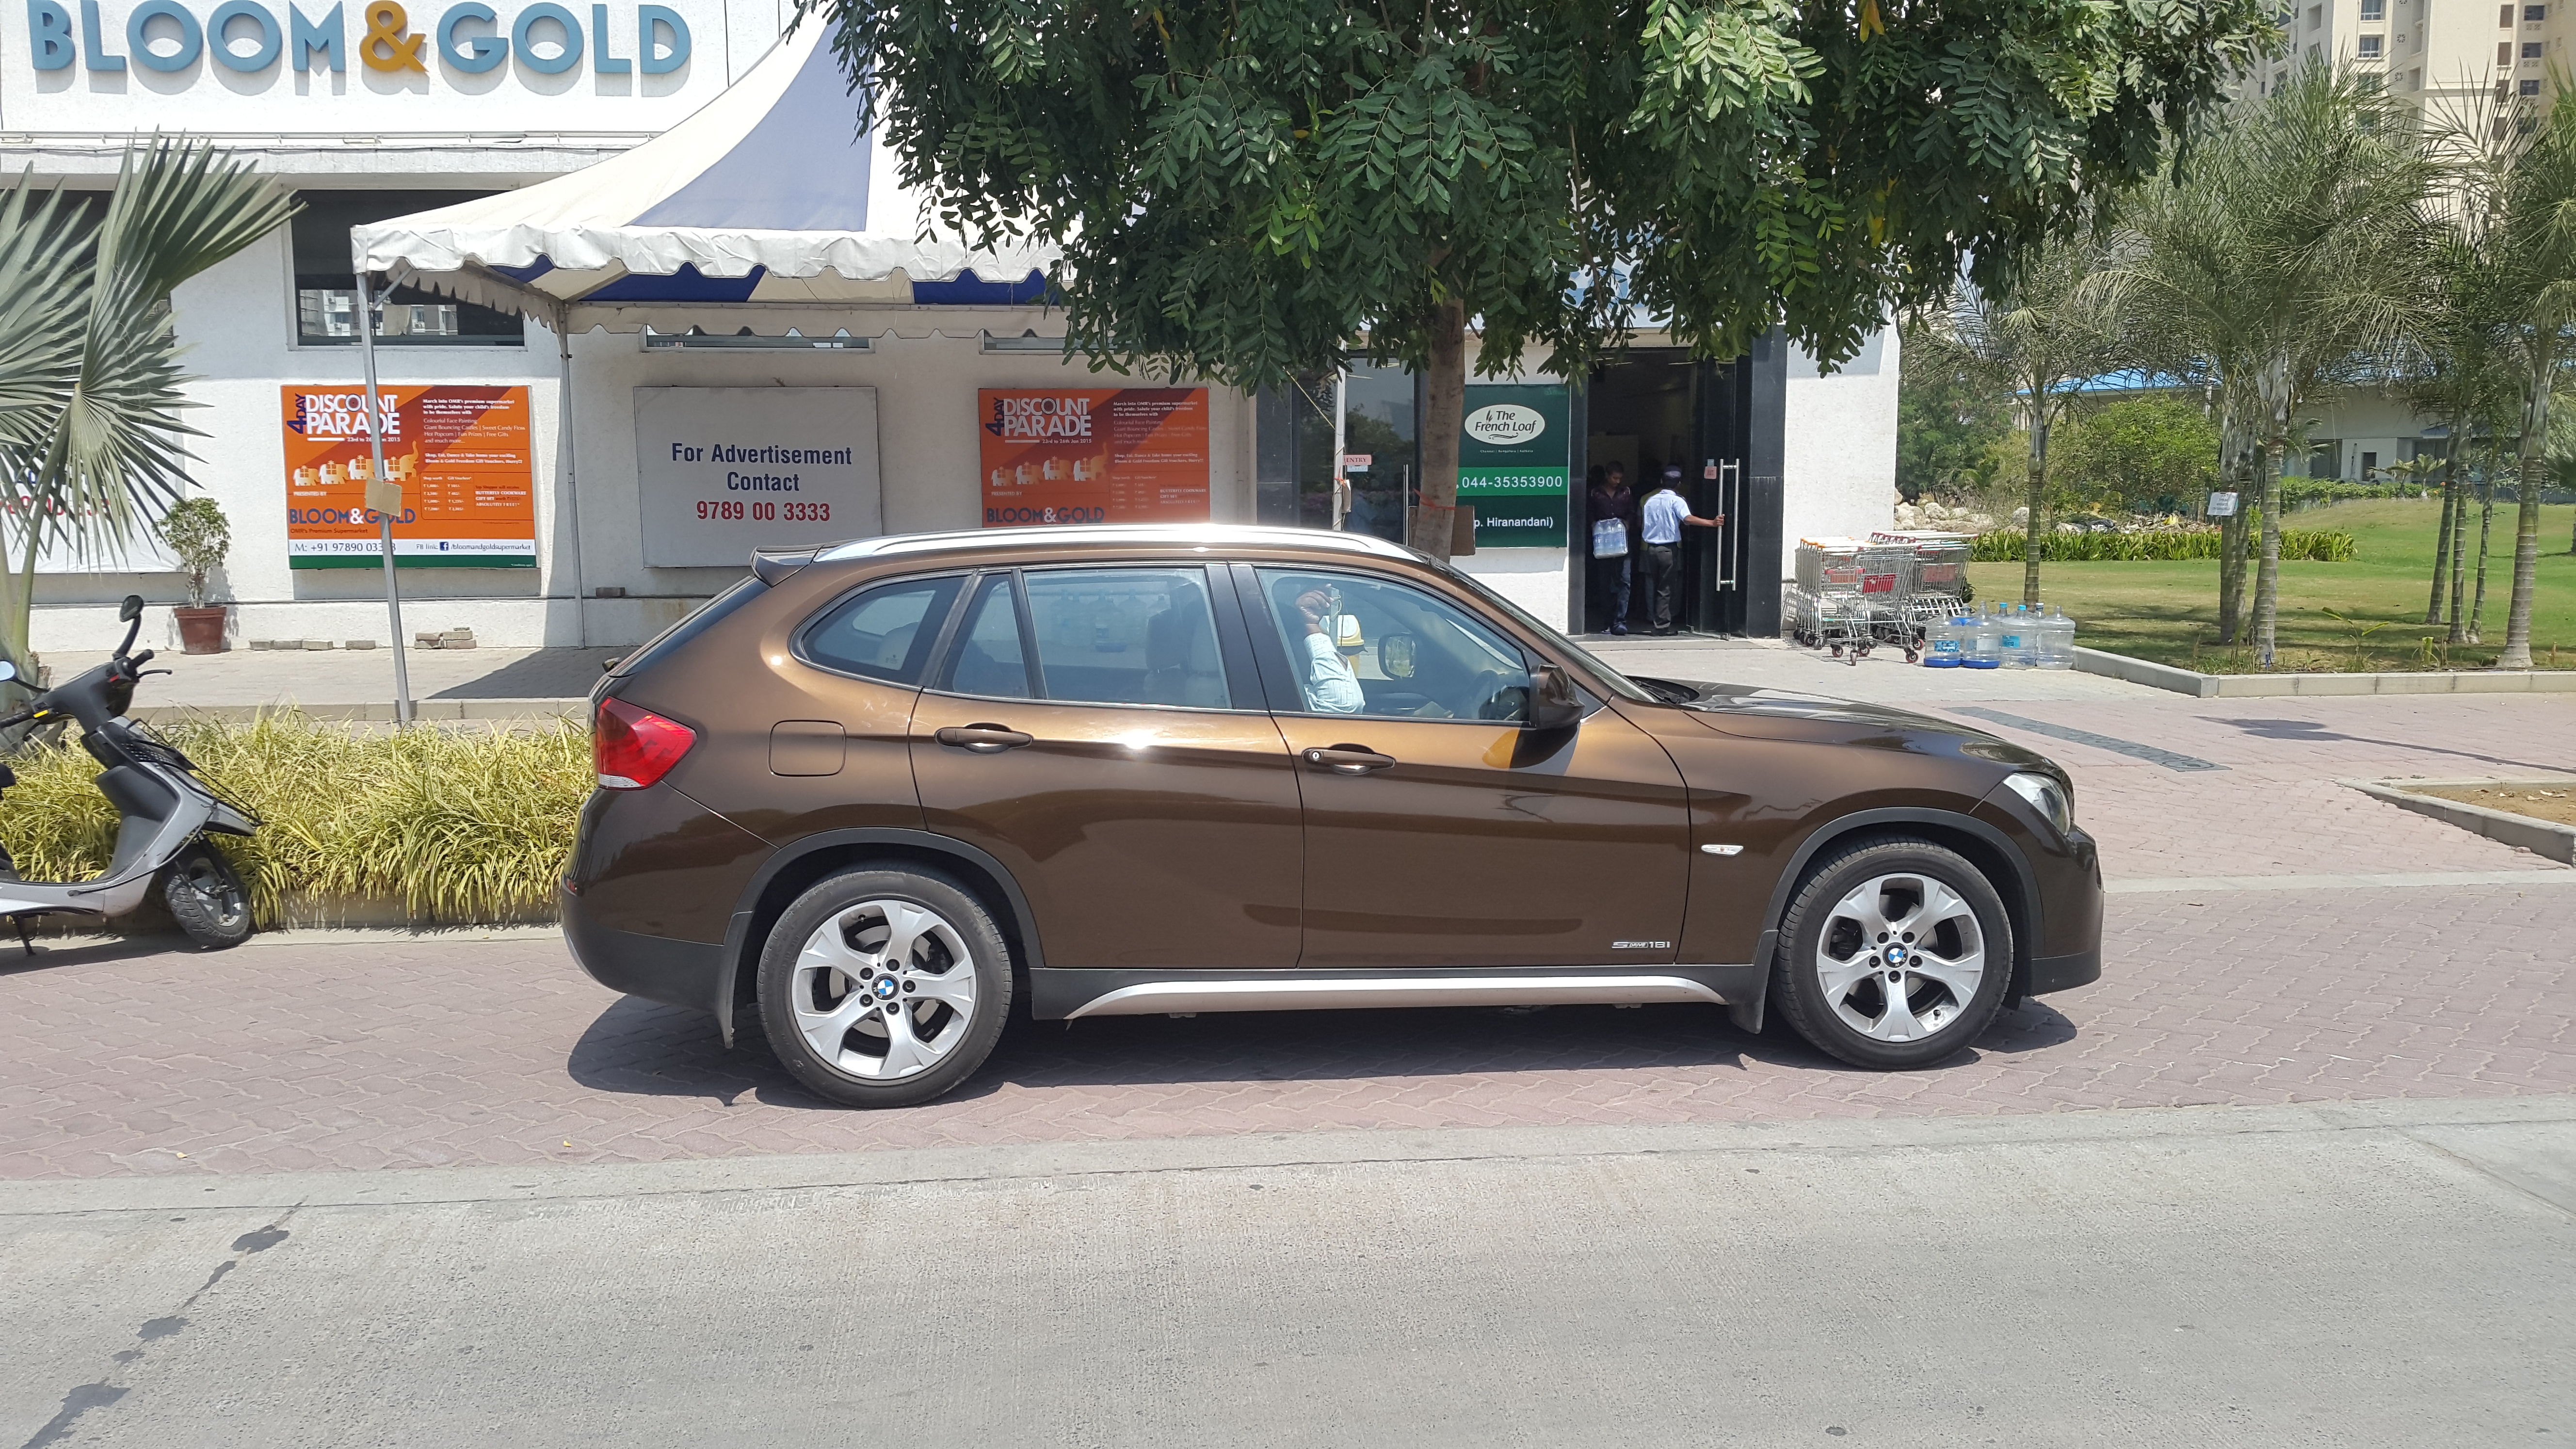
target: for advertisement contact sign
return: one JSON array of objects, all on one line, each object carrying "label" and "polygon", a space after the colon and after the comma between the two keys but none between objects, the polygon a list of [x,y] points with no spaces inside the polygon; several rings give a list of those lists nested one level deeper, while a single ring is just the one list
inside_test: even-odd
[{"label": "for advertisement contact sign", "polygon": [[862,387],[774,388],[647,387],[634,389],[639,493],[647,565],[745,567],[754,548],[771,546],[806,546],[882,533],[876,390]]}]

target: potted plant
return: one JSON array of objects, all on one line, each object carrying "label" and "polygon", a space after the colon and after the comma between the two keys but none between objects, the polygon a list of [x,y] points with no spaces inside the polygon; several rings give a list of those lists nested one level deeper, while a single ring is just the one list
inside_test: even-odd
[{"label": "potted plant", "polygon": [[227,605],[208,605],[208,573],[223,563],[229,548],[229,526],[217,503],[202,495],[179,502],[169,510],[160,524],[161,537],[175,555],[188,578],[189,605],[175,609],[184,654],[195,655],[224,652]]}]

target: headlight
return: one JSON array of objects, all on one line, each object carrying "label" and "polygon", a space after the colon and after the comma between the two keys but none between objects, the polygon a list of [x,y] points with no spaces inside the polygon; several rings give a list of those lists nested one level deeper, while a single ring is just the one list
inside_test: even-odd
[{"label": "headlight", "polygon": [[2017,773],[2007,777],[2004,783],[2043,816],[2062,836],[2071,834],[2073,827],[2071,800],[2067,789],[2052,777],[2033,773]]}]

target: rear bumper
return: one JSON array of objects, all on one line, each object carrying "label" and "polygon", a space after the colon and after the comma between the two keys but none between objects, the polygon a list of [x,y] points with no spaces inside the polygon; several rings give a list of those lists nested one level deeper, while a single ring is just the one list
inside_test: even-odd
[{"label": "rear bumper", "polygon": [[726,1004],[725,947],[613,929],[602,925],[580,895],[559,888],[563,934],[574,957],[588,975],[612,990],[719,1015]]}]

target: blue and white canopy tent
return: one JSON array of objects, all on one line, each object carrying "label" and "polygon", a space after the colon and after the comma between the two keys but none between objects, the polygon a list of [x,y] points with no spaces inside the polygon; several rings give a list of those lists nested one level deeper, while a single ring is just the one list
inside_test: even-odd
[{"label": "blue and white canopy tent", "polygon": [[[531,187],[352,229],[353,258],[362,294],[360,337],[372,396],[374,386],[372,292],[403,284],[544,321],[558,339],[562,392],[559,495],[573,542],[571,580],[577,619],[582,591],[572,438],[572,335],[589,330],[832,335],[874,308],[1019,306],[1041,301],[1059,251],[1039,241],[982,251],[926,231],[919,198],[901,189],[890,162],[856,127],[856,106],[820,22],[800,26],[714,100],[663,134],[609,160]],[[409,713],[388,522],[386,562],[402,717]]]}]

